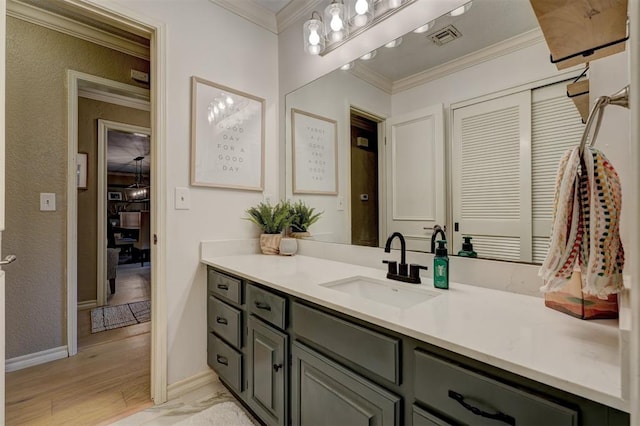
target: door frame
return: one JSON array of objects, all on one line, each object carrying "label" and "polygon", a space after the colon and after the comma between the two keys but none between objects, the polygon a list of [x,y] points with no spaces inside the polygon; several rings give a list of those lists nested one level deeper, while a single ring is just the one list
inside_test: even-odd
[{"label": "door frame", "polygon": [[100,306],[107,304],[107,287],[106,283],[107,253],[107,247],[104,242],[107,240],[107,232],[106,221],[109,219],[106,213],[107,205],[108,170],[107,166],[108,150],[108,130],[114,130],[132,133],[138,133],[151,135],[151,129],[146,127],[134,125],[102,119],[98,119],[98,139],[97,196],[98,203],[97,208],[97,284],[96,289],[97,301],[97,305]]},{"label": "door frame", "polygon": [[[166,228],[166,181],[162,165],[166,164],[166,106],[167,94],[166,90],[167,56],[166,25],[147,16],[137,14],[129,10],[118,11],[116,5],[111,5],[111,9],[103,5],[98,5],[89,0],[75,0],[67,2],[74,5],[78,13],[100,18],[119,28],[147,37],[150,41],[151,75],[151,155],[151,232],[155,241],[151,248],[151,296],[153,301],[151,312],[151,377],[150,396],[156,405],[167,401],[167,360],[166,263],[166,245],[162,243]],[[77,86],[73,87],[68,80],[68,127],[67,214],[67,343],[69,356],[77,354],[77,204],[76,171],[77,131],[73,130],[77,122]]]}]

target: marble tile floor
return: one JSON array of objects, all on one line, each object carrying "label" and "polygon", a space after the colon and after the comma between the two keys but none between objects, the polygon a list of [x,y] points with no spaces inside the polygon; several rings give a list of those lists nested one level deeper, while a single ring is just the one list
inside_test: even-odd
[{"label": "marble tile floor", "polygon": [[162,426],[175,425],[200,412],[205,410],[214,405],[230,401],[235,402],[241,407],[256,426],[260,424],[235,398],[217,379],[215,382],[208,384],[158,406],[153,406],[137,413],[112,423],[115,426]]}]

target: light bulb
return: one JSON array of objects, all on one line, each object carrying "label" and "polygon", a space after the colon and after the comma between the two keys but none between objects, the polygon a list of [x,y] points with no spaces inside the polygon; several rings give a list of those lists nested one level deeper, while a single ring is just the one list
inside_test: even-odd
[{"label": "light bulb", "polygon": [[471,1],[449,12],[449,15],[453,17],[458,16],[463,14],[471,8],[472,3]]},{"label": "light bulb", "polygon": [[389,0],[388,3],[388,7],[392,9],[395,8],[399,7],[402,3],[402,0]]},{"label": "light bulb", "polygon": [[317,29],[313,30],[312,31],[310,26],[311,33],[310,31],[309,38],[309,44],[312,46],[316,46],[318,45],[320,41],[320,37],[318,33]]},{"label": "light bulb", "polygon": [[330,22],[330,26],[333,31],[337,32],[341,30],[343,26],[343,24],[342,20],[339,15],[339,11],[335,10],[333,11],[332,12],[332,17]]},{"label": "light bulb", "polygon": [[321,50],[319,45],[310,45],[308,48],[308,53],[314,55],[316,55],[320,53],[320,49]]},{"label": "light bulb", "polygon": [[360,57],[361,60],[369,60],[376,56],[376,50],[374,50]]},{"label": "light bulb", "polygon": [[233,100],[230,96],[227,96],[226,101],[227,104],[229,105],[233,105],[234,101]]},{"label": "light bulb", "polygon": [[218,107],[220,110],[224,110],[226,108],[225,104],[221,101],[218,103]]},{"label": "light bulb", "polygon": [[357,0],[355,6],[355,10],[358,15],[362,15],[367,13],[368,11],[369,6],[367,0]]}]

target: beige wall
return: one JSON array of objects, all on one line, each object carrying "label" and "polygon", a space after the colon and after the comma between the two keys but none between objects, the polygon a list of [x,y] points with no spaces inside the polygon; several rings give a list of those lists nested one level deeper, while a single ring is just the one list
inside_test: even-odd
[{"label": "beige wall", "polygon": [[[3,252],[17,254],[18,260],[6,273],[6,358],[11,358],[65,345],[66,249],[66,189],[67,151],[66,122],[67,118],[66,85],[66,70],[71,69],[140,86],[130,78],[130,68],[149,72],[148,62],[7,16],[6,75],[6,231],[3,235]],[[53,212],[39,212],[39,195],[42,191],[55,193],[57,210]]]},{"label": "beige wall", "polygon": [[77,296],[79,302],[97,299],[96,287],[97,283],[97,156],[98,130],[98,119],[106,120],[146,127],[150,126],[150,111],[144,111],[85,98],[78,98],[78,151],[88,153],[88,189],[78,191],[78,291]]}]

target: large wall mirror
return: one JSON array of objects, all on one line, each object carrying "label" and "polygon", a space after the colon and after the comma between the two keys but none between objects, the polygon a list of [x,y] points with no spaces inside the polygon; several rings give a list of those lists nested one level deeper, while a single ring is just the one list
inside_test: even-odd
[{"label": "large wall mirror", "polygon": [[[402,231],[409,250],[430,251],[434,226],[444,226],[451,255],[460,251],[463,235],[470,235],[479,257],[534,263],[544,260],[551,221],[555,173],[560,156],[569,147],[578,144],[584,127],[578,111],[566,94],[566,84],[582,75],[583,65],[559,72],[549,60],[549,51],[528,0],[475,0],[463,15],[446,14],[432,21],[425,32],[409,32],[399,40],[393,40],[377,49],[373,58],[358,60],[288,94],[285,99],[286,197],[291,200],[301,199],[324,214],[311,230],[313,240],[382,247],[391,232]],[[333,189],[320,193],[296,190],[295,182],[305,177],[320,182],[325,178],[336,179],[337,195]],[[291,116],[302,113],[319,118],[315,129],[313,123],[302,125]],[[335,123],[335,132],[316,133],[328,123]],[[335,141],[335,153],[325,154]],[[304,158],[294,158],[302,150],[307,150]]]}]

